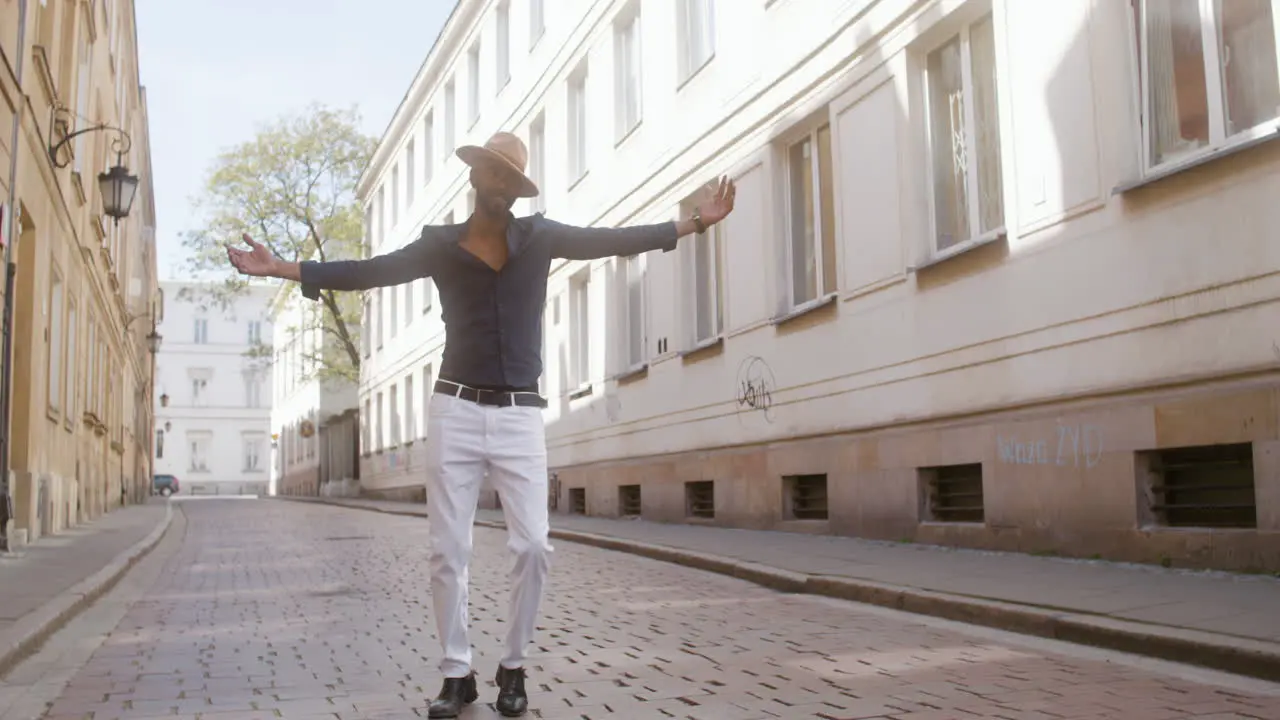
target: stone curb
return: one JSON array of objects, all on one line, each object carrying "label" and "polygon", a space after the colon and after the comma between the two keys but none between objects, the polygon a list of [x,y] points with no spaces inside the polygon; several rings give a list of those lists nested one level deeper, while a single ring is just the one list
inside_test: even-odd
[{"label": "stone curb", "polygon": [[[551,528],[551,538],[637,555],[738,578],[783,592],[816,595],[868,604],[1029,635],[1093,646],[1228,672],[1280,683],[1280,645],[1250,639],[1115,619],[1106,616],[1074,613],[1039,606],[951,594],[846,577],[805,574],[709,554],[597,534]],[[426,518],[426,511],[403,511],[329,501],[325,499],[280,498],[404,516]],[[505,530],[505,523],[477,519],[476,526]]]},{"label": "stone curb", "polygon": [[10,627],[0,632],[0,676],[6,675],[21,662],[36,652],[51,635],[63,627],[84,609],[114,587],[124,574],[153,549],[171,525],[173,514],[173,504],[166,503],[165,515],[152,532],[119,555],[103,568],[60,593],[35,610],[21,617]]}]

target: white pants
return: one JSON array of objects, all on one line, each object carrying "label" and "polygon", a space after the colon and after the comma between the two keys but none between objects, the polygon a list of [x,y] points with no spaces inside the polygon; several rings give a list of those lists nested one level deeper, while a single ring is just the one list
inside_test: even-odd
[{"label": "white pants", "polygon": [[428,474],[426,487],[431,547],[429,559],[435,621],[444,656],[439,668],[445,677],[463,677],[471,671],[471,648],[468,637],[468,569],[472,548],[472,531],[480,489],[486,470],[499,495],[508,530],[508,546],[514,561],[510,574],[512,584],[505,651],[499,664],[508,668],[521,667],[534,631],[552,551],[549,541],[548,490],[544,425],[541,408],[516,406],[504,407],[487,406],[440,393],[432,395],[428,411],[427,456]]}]

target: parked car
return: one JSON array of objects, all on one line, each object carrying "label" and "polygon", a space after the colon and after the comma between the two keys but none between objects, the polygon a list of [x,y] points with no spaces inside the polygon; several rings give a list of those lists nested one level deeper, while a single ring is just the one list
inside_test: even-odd
[{"label": "parked car", "polygon": [[167,497],[178,492],[180,490],[178,477],[170,474],[160,474],[153,477],[153,485],[152,494],[157,494]]}]

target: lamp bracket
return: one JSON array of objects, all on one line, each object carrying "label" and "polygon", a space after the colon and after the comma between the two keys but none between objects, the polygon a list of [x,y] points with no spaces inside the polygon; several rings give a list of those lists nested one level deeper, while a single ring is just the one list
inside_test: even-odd
[{"label": "lamp bracket", "polygon": [[[102,123],[93,125],[71,132],[62,137],[56,144],[51,144],[48,149],[50,159],[55,168],[62,169],[69,164],[70,160],[60,160],[59,151],[76,137],[89,133],[103,131],[116,133],[116,137],[112,141],[112,147],[118,158],[129,152],[132,142],[131,138],[125,130]],[[64,120],[67,127],[71,127],[69,119],[73,115],[65,106],[57,105],[51,110],[51,143],[53,129],[59,119]]]}]

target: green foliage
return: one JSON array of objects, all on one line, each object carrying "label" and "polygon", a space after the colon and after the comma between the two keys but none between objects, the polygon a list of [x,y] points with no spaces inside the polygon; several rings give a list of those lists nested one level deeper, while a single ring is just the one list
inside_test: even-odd
[{"label": "green foliage", "polygon": [[[353,259],[365,254],[360,211],[355,194],[356,185],[376,146],[376,139],[361,134],[356,109],[337,110],[314,104],[298,115],[287,115],[260,129],[254,139],[220,153],[207,174],[202,195],[194,203],[203,224],[182,239],[189,253],[188,270],[194,278],[219,278],[198,298],[191,298],[201,304],[225,308],[248,289],[251,280],[238,274],[227,260],[226,245],[238,243],[245,232],[285,261]],[[324,291],[318,307],[322,312],[306,313],[305,327],[289,328],[296,333],[317,329],[324,342],[303,358],[314,361],[302,364],[321,378],[355,380],[359,378],[361,301],[357,295]],[[249,351],[252,357],[270,360],[275,352],[268,345]]]}]

